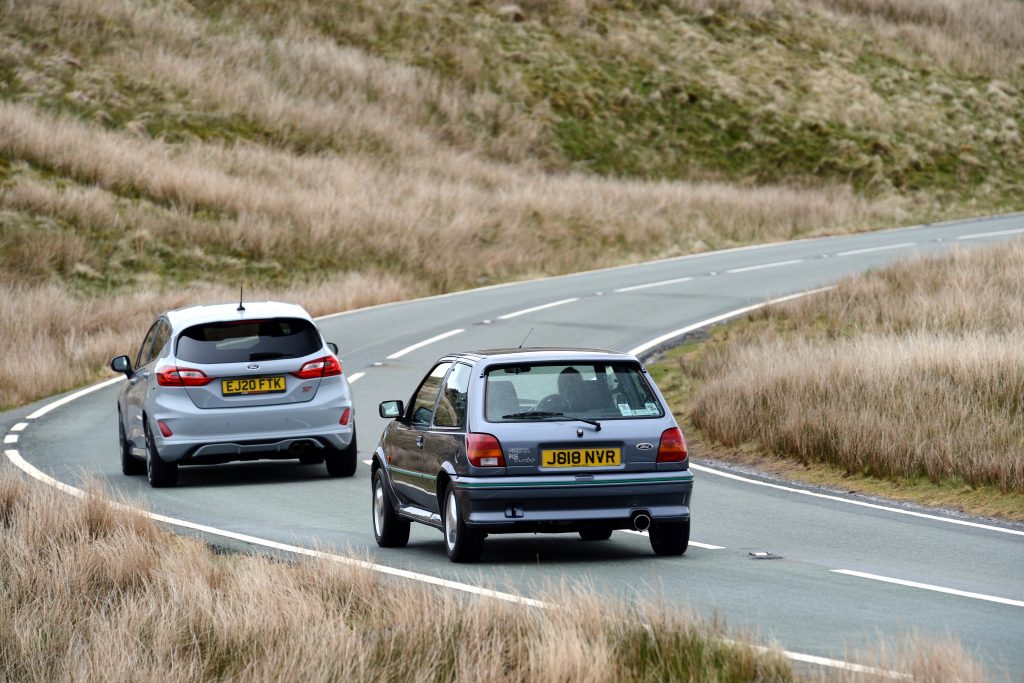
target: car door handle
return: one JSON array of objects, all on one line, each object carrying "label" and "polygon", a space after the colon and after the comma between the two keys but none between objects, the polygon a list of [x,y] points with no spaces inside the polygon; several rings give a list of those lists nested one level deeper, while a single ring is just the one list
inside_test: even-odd
[{"label": "car door handle", "polygon": [[423,448],[424,444],[424,436],[422,435],[418,435],[416,439],[416,443],[417,447],[422,448]]}]

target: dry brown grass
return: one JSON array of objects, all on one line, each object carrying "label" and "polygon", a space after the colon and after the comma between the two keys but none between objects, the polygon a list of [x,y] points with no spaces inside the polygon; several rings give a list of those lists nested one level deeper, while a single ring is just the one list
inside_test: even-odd
[{"label": "dry brown grass", "polygon": [[844,281],[829,293],[765,310],[734,330],[721,333],[696,374],[703,380],[691,404],[690,416],[707,437],[731,447],[751,441],[761,448],[809,461],[833,463],[852,473],[889,478],[926,477],[934,483],[963,481],[970,486],[990,485],[1003,492],[1024,493],[1024,355],[1019,340],[1024,330],[1024,243],[1019,242],[913,261]]},{"label": "dry brown grass", "polygon": [[146,517],[109,507],[96,492],[82,502],[50,489],[27,485],[8,469],[0,469],[0,678],[6,681],[195,681],[218,680],[399,681],[663,681],[668,680],[791,681],[789,665],[775,652],[761,652],[746,644],[725,644],[723,628],[662,605],[628,606],[586,589],[563,590],[549,596],[554,602],[572,600],[573,609],[539,609],[445,591],[324,560],[285,564],[258,557],[217,556],[201,543],[160,532]]}]

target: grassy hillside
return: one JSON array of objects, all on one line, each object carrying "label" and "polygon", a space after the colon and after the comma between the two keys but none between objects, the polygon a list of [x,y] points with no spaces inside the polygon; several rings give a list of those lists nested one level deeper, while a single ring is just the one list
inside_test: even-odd
[{"label": "grassy hillside", "polygon": [[130,348],[156,309],[188,301],[231,298],[243,281],[253,296],[296,299],[316,313],[499,281],[794,236],[879,227],[1019,207],[1024,153],[1019,134],[1024,108],[1024,6],[1012,0],[678,0],[674,2],[478,2],[195,0],[5,0],[0,20],[0,326],[0,405],[12,405],[87,381],[110,355]]},{"label": "grassy hillside", "polygon": [[832,291],[752,313],[746,320],[714,330],[707,344],[682,350],[660,367],[678,413],[684,413],[708,445],[706,454],[743,461],[764,453],[769,467],[783,457],[810,467],[809,477],[836,485],[1024,521],[1024,352],[1019,341],[1024,331],[1024,242],[1018,242],[919,259],[843,281]]}]

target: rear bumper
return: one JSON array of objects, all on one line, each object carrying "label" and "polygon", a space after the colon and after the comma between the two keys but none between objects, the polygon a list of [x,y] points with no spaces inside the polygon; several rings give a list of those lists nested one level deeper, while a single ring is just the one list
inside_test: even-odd
[{"label": "rear bumper", "polygon": [[671,472],[619,473],[594,476],[583,481],[571,475],[518,477],[460,477],[452,480],[468,525],[485,528],[495,533],[530,531],[571,531],[598,524],[615,528],[630,528],[633,514],[644,511],[656,522],[688,519],[693,475],[687,470]]}]

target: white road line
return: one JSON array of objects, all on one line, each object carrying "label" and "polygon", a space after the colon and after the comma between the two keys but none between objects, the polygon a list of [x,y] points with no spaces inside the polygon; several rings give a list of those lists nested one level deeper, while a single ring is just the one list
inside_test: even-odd
[{"label": "white road line", "polygon": [[716,323],[731,319],[766,306],[776,304],[833,289],[833,285],[782,297],[737,309],[687,326],[659,336],[628,351],[631,355],[639,355],[666,342],[670,341],[691,332]]},{"label": "white road line", "polygon": [[[419,573],[360,560],[238,533],[149,512],[138,508],[110,501],[111,505],[118,509],[137,512],[158,522],[285,552],[328,560],[350,566],[354,566],[385,574],[418,581],[429,584],[502,600],[537,607],[551,607],[548,603],[537,600]],[[14,465],[34,478],[82,499],[87,495],[82,490],[63,483],[42,472],[23,459],[17,450],[9,449],[4,453]]]},{"label": "white road line", "polygon": [[835,569],[830,572],[915,588],[991,602],[1018,607],[1024,607],[1024,601],[988,595],[974,592],[966,591],[912,581],[882,576],[858,571],[841,569]]},{"label": "white road line", "polygon": [[726,273],[733,274],[771,268],[795,264],[803,262],[803,259],[794,259],[792,260],[782,261],[770,263],[732,269],[725,271]]},{"label": "white road line", "polygon": [[365,376],[366,372],[357,372],[349,376],[348,380],[349,384],[355,383],[357,381],[361,378]]},{"label": "white road line", "polygon": [[17,443],[19,438],[18,434],[6,434],[3,439],[3,444],[8,444]]},{"label": "white road line", "polygon": [[497,319],[501,320],[505,320],[538,311],[578,301],[578,297],[574,298],[569,298],[529,308],[498,316]]},{"label": "white road line", "polygon": [[409,346],[402,349],[388,356],[387,359],[392,360],[400,358],[416,350],[433,343],[453,336],[464,332],[464,329],[456,329],[435,336]]},{"label": "white road line", "polygon": [[30,425],[28,423],[23,422],[15,424],[11,427],[10,431],[15,432],[19,432],[23,430]]},{"label": "white road line", "polygon": [[906,243],[902,243],[877,247],[867,248],[838,252],[836,256],[845,256],[856,255],[875,252],[907,248],[915,246],[917,244],[912,242],[908,242]]},{"label": "white road line", "polygon": [[962,241],[997,236],[1024,233],[1024,228],[1019,228],[1017,229],[1011,229],[1007,230],[972,234],[964,235],[956,237],[956,240]]},{"label": "white road line", "polygon": [[752,479],[727,472],[691,463],[690,469],[759,486],[822,499],[839,502],[855,506],[878,510],[957,525],[1004,533],[1011,535],[1024,536],[1024,531],[924,513],[855,500],[840,497]]},{"label": "white road line", "polygon": [[[704,549],[713,550],[725,549],[725,547],[716,545],[697,542],[691,540],[688,545]],[[647,531],[642,531],[631,529],[624,529],[625,532],[647,537],[649,535]]]},{"label": "white road line", "polygon": [[29,414],[25,419],[31,420],[36,419],[50,412],[51,411],[83,396],[121,381],[126,378],[122,375],[85,388],[46,405]]},{"label": "white road line", "polygon": [[617,293],[621,293],[668,285],[685,282],[693,280],[693,277],[683,277],[673,279],[627,287],[612,290]]}]

